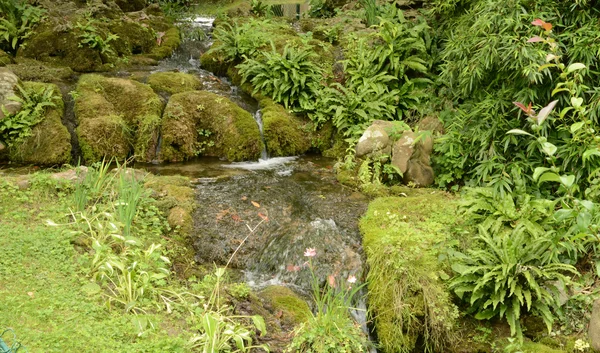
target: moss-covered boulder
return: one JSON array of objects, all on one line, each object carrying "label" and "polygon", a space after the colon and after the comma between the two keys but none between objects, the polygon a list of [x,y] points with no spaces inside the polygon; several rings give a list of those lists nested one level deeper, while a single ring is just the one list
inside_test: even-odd
[{"label": "moss-covered boulder", "polygon": [[301,119],[291,114],[282,106],[267,98],[263,98],[260,102],[262,116],[264,137],[268,154],[272,157],[300,155],[308,151],[311,146],[311,142],[309,136],[305,130],[308,122]]},{"label": "moss-covered boulder", "polygon": [[435,191],[412,197],[399,198],[395,197],[379,198],[371,203],[367,212],[360,222],[360,228],[363,235],[363,243],[369,268],[367,280],[369,292],[369,307],[373,316],[382,352],[389,353],[427,350],[443,352],[448,351],[448,347],[453,341],[457,311],[451,302],[449,294],[442,280],[443,268],[438,262],[438,245],[452,237],[452,229],[457,224],[456,203],[453,197],[443,192]]},{"label": "moss-covered boulder", "polygon": [[121,21],[113,21],[109,24],[108,29],[111,33],[119,37],[117,40],[111,43],[116,53],[122,56],[127,56],[134,54],[150,53],[157,45],[155,34],[151,27],[142,23],[136,21],[126,16],[125,19]]},{"label": "moss-covered boulder", "polygon": [[199,155],[224,157],[231,161],[252,160],[258,159],[263,146],[258,127],[251,114],[241,108],[227,98],[205,91],[192,91],[172,95],[163,114],[162,137],[162,145],[159,159],[167,161],[182,161]]},{"label": "moss-covered boulder", "polygon": [[23,88],[27,91],[31,90],[41,92],[50,87],[53,91],[53,101],[56,106],[46,109],[44,119],[32,128],[31,135],[20,144],[12,146],[9,150],[9,157],[11,161],[22,163],[27,163],[43,165],[61,165],[69,162],[71,158],[71,137],[67,129],[62,123],[62,118],[64,111],[64,105],[60,91],[56,85],[36,82],[23,82]]},{"label": "moss-covered boulder", "polygon": [[113,157],[122,160],[134,155],[138,160],[147,161],[154,161],[158,142],[163,104],[157,94],[147,85],[132,80],[117,78],[107,78],[99,75],[91,74],[80,77],[76,90],[75,115],[78,121],[77,133],[84,160],[90,162]]},{"label": "moss-covered boulder", "polygon": [[42,62],[37,60],[25,58],[17,58],[16,63],[5,66],[12,71],[24,81],[34,81],[50,83],[62,81],[66,81],[72,79],[75,75],[74,71],[68,67],[60,66]]},{"label": "moss-covered boulder", "polygon": [[150,75],[147,82],[156,93],[166,93],[170,95],[190,91],[200,90],[202,87],[202,83],[199,78],[193,75],[179,72],[158,72]]},{"label": "moss-covered boulder", "polygon": [[175,27],[168,29],[168,30],[157,32],[158,37],[156,42],[157,44],[147,56],[148,57],[153,59],[158,60],[171,56],[174,50],[178,48],[181,42],[179,30]]},{"label": "moss-covered boulder", "polygon": [[265,300],[273,308],[273,312],[281,312],[281,319],[286,321],[290,324],[294,326],[307,321],[312,314],[307,302],[300,297],[287,287],[279,286],[270,286],[259,292],[259,297]]},{"label": "moss-covered boulder", "polygon": [[[225,76],[230,68],[233,64],[225,59],[225,56],[221,52],[214,50],[210,50],[203,54],[200,58],[200,63],[202,68],[213,73],[218,76]],[[218,46],[218,43],[214,43],[213,46],[214,47]]]}]

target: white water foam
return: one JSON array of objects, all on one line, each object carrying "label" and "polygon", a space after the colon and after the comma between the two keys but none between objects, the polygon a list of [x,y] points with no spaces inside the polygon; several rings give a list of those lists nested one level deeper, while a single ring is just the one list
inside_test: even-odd
[{"label": "white water foam", "polygon": [[293,157],[278,157],[266,159],[259,159],[258,162],[239,162],[223,165],[221,167],[228,168],[249,170],[272,170],[291,162],[299,158],[295,156]]}]

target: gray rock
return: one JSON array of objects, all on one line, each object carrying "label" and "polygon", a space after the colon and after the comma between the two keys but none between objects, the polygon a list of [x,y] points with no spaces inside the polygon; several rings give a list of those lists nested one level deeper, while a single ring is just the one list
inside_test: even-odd
[{"label": "gray rock", "polygon": [[385,130],[385,128],[379,125],[373,125],[367,128],[359,140],[356,149],[356,156],[360,157],[368,155],[375,153],[381,152],[387,149],[391,152],[390,139],[388,134]]},{"label": "gray rock", "polygon": [[591,348],[597,351],[600,351],[600,299],[597,299],[594,303],[590,320],[589,329],[588,333],[591,346]]},{"label": "gray rock", "polygon": [[394,143],[392,151],[392,165],[398,168],[403,174],[406,173],[408,167],[408,163],[413,154],[414,150],[413,144],[415,139],[415,134],[411,131],[405,131],[402,135],[400,139]]},{"label": "gray rock", "polygon": [[79,167],[72,169],[67,170],[63,172],[60,172],[52,174],[51,177],[56,180],[62,181],[64,180],[69,181],[73,181],[77,180],[80,181],[84,179],[88,171],[88,168],[84,166],[79,166]]},{"label": "gray rock", "polygon": [[16,96],[16,86],[19,81],[18,77],[11,71],[5,68],[0,68],[0,120],[5,117],[4,111],[6,110],[9,114],[13,114],[19,111],[21,107],[21,103],[13,101],[9,98]]},{"label": "gray rock", "polygon": [[443,125],[437,117],[429,116],[424,118],[417,124],[417,126],[419,131],[431,131],[435,133],[443,134],[444,130]]}]

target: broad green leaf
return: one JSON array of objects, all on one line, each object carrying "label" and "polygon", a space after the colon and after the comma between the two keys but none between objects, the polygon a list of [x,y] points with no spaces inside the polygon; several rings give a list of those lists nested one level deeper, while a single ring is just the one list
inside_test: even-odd
[{"label": "broad green leaf", "polygon": [[542,148],[543,152],[549,156],[553,156],[556,151],[557,151],[557,147],[553,144],[549,142],[545,142],[543,143],[542,144]]},{"label": "broad green leaf", "polygon": [[524,135],[533,136],[533,135],[527,132],[520,129],[513,129],[509,131],[508,130],[507,134]]},{"label": "broad green leaf", "polygon": [[579,122],[572,124],[570,130],[572,134],[573,134],[579,130],[584,126],[584,122]]},{"label": "broad green leaf", "polygon": [[560,177],[558,174],[551,172],[547,172],[540,177],[538,181],[538,184],[540,184],[547,181],[561,182]]},{"label": "broad green leaf", "polygon": [[578,108],[583,104],[583,98],[579,97],[571,97],[571,103],[573,107]]},{"label": "broad green leaf", "polygon": [[566,72],[571,73],[575,71],[585,69],[586,67],[587,66],[582,63],[574,63],[570,65],[569,65]]}]

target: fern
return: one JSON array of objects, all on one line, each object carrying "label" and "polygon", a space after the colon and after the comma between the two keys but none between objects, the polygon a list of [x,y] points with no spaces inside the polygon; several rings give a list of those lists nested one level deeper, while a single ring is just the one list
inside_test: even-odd
[{"label": "fern", "polygon": [[215,45],[208,51],[222,53],[226,61],[231,62],[237,61],[245,57],[254,57],[258,49],[267,43],[262,33],[263,27],[269,25],[269,21],[261,21],[252,20],[239,24],[236,20],[231,23],[225,23],[215,29],[213,36],[215,40]]},{"label": "fern", "polygon": [[20,0],[2,0],[0,3],[0,49],[4,49],[9,52],[15,53],[18,48],[31,34],[33,27],[43,20],[45,10],[28,4]]},{"label": "fern", "polygon": [[237,66],[243,79],[241,84],[250,81],[254,87],[254,93],[260,92],[271,97],[275,101],[282,104],[287,108],[306,110],[311,109],[314,105],[313,101],[323,76],[322,70],[310,60],[317,55],[311,50],[303,50],[287,45],[280,55],[272,42],[272,52],[263,52],[259,59],[248,59],[243,63]]},{"label": "fern", "polygon": [[515,197],[509,194],[500,199],[490,188],[469,190],[462,205],[462,212],[470,217],[473,223],[477,224],[474,240],[476,246],[465,253],[459,252],[454,253],[453,269],[457,274],[452,280],[450,286],[459,297],[466,299],[474,312],[477,319],[505,318],[511,328],[511,334],[523,339],[519,319],[522,311],[531,312],[541,317],[550,331],[554,320],[553,309],[558,306],[555,282],[569,283],[568,274],[577,274],[576,268],[560,261],[560,245],[551,230],[555,201],[536,199],[529,195],[520,194]]},{"label": "fern", "polygon": [[21,103],[22,107],[17,113],[10,115],[5,111],[6,117],[0,121],[0,140],[3,140],[10,147],[16,146],[23,142],[27,137],[31,136],[32,128],[43,120],[45,116],[46,109],[56,107],[54,91],[51,87],[47,87],[42,90],[27,89],[17,86],[20,93],[21,97],[12,97],[11,99]]}]

